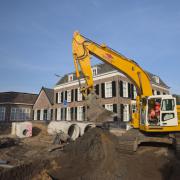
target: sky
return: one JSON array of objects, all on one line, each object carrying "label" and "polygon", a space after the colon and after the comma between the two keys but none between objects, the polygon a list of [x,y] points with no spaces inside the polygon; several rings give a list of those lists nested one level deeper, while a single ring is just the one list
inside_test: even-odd
[{"label": "sky", "polygon": [[[74,72],[74,67],[72,53],[72,40],[73,32],[77,30],[88,38],[98,43],[104,43],[129,58],[134,60],[144,69],[161,77],[164,82],[171,87],[171,93],[180,94],[180,0],[94,0],[0,0],[0,92],[11,91],[38,93],[42,86],[53,88],[59,78],[55,74],[62,76],[67,73]],[[102,61],[92,58],[92,64],[100,63]]]}]

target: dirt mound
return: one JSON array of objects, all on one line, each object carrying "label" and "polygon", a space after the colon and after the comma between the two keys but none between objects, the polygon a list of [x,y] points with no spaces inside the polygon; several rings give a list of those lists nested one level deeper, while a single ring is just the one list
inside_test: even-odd
[{"label": "dirt mound", "polygon": [[16,145],[20,142],[18,138],[3,137],[0,137],[0,148],[4,148]]},{"label": "dirt mound", "polygon": [[119,138],[113,135],[107,131],[101,130],[103,129],[93,128],[83,136],[76,141],[66,146],[64,156],[56,159],[56,167],[47,171],[54,179],[61,180],[126,180],[134,180],[136,177],[136,180],[148,179],[161,180],[174,179],[173,165],[173,161],[170,160],[168,153],[163,153],[168,151],[167,147],[162,147],[162,149],[159,147],[143,147],[139,149],[137,153],[130,155],[120,153],[119,146]]},{"label": "dirt mound", "polygon": [[[13,165],[15,165],[15,168],[0,171],[0,179],[4,180],[15,179],[30,180],[28,179],[37,180],[42,180],[40,179],[48,180],[52,179],[61,180],[135,180],[171,180],[178,179],[180,174],[179,169],[180,165],[179,161],[175,159],[172,152],[166,147],[140,147],[136,153],[132,155],[122,154],[119,148],[119,143],[120,139],[109,132],[98,128],[93,128],[75,141],[67,145],[64,149],[64,151],[59,151],[57,150],[50,153],[48,150],[52,147],[52,144],[47,142],[47,137],[36,136],[31,138],[24,139],[22,145],[9,147],[6,152],[6,148],[2,148],[0,159],[7,160]],[[40,134],[43,134],[43,130]]]},{"label": "dirt mound", "polygon": [[[65,151],[65,157],[56,162],[60,165],[57,169],[48,172],[56,179],[100,179],[108,180],[113,179],[121,179],[127,172],[124,162],[120,163],[121,158],[118,152],[118,138],[106,131],[100,129],[94,128],[86,133],[83,137],[78,139],[77,141],[66,146]],[[122,165],[119,169],[119,163]]]}]

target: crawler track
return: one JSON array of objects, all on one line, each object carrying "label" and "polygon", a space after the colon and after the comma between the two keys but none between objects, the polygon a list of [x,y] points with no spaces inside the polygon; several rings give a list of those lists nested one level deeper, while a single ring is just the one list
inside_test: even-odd
[{"label": "crawler track", "polygon": [[180,133],[176,133],[175,136],[175,150],[177,158],[180,159]]},{"label": "crawler track", "polygon": [[119,138],[119,142],[118,151],[125,154],[132,154],[137,150],[138,142],[137,144],[138,131],[134,129],[130,130],[125,133],[121,136]]}]

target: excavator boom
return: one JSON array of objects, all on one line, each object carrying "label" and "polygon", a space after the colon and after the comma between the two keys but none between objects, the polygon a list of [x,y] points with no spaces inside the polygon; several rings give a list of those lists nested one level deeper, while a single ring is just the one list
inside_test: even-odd
[{"label": "excavator boom", "polygon": [[[79,79],[80,87],[82,94],[86,97],[88,106],[90,107],[88,110],[89,116],[88,114],[89,119],[94,119],[91,121],[105,121],[110,118],[106,118],[108,113],[96,102],[96,97],[94,93],[94,87],[93,78],[90,59],[91,55],[96,57],[106,63],[112,66],[117,70],[127,76],[133,83],[136,87],[138,95],[136,99],[137,111],[138,112],[133,114],[133,119],[131,122],[134,127],[138,128],[139,124],[140,101],[140,99],[148,97],[152,95],[152,89],[149,76],[147,74],[136,62],[127,58],[114,50],[110,48],[105,45],[100,45],[82,36],[79,32],[75,32],[73,36],[73,40],[72,45],[74,62],[76,73],[77,78]],[[81,73],[84,78],[86,82],[86,86],[82,87],[80,79]],[[88,89],[89,94],[87,92]],[[88,98],[87,95],[88,94]]]},{"label": "excavator boom", "polygon": [[137,94],[142,97],[147,97],[152,95],[152,89],[149,77],[145,71],[135,62],[134,61],[127,58],[119,53],[104,45],[100,45],[86,38],[77,32],[75,32],[73,37],[73,41],[72,44],[74,61],[76,72],[77,77],[80,78],[80,73],[79,66],[86,81],[87,87],[85,88],[92,90],[93,88],[93,77],[91,69],[90,56],[91,55],[95,56],[96,57],[106,63],[109,64],[119,71],[125,75],[133,82],[137,89]]}]

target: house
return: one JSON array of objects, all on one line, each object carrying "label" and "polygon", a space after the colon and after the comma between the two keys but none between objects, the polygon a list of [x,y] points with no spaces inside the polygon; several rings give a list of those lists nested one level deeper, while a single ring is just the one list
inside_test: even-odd
[{"label": "house", "polygon": [[[122,121],[129,121],[131,115],[136,109],[136,99],[135,101],[137,95],[135,86],[132,83],[128,78],[118,71],[111,66],[103,63],[104,64],[99,64],[92,67],[93,77],[94,81],[94,85],[96,93],[99,97],[99,103],[107,109],[114,112],[118,114],[118,118]],[[88,120],[86,115],[87,109],[85,102],[79,89],[79,83],[76,77],[75,73],[70,73],[63,76],[57,83],[54,88],[54,103],[53,108],[55,113],[54,120],[80,121]],[[163,94],[169,94],[169,88],[163,81],[160,77],[151,73],[147,72],[151,80],[154,95]],[[82,85],[86,82],[84,80],[82,77],[81,81]]]},{"label": "house", "polygon": [[33,118],[33,106],[36,100],[37,96],[37,94],[26,93],[18,92],[1,92],[0,95],[0,121],[7,121],[5,122],[12,121],[21,121],[32,120]]},{"label": "house", "polygon": [[35,102],[33,107],[34,113],[34,120],[53,120],[53,113],[54,97],[54,90],[52,89],[47,88],[43,87],[42,87],[38,96],[38,97]]}]

